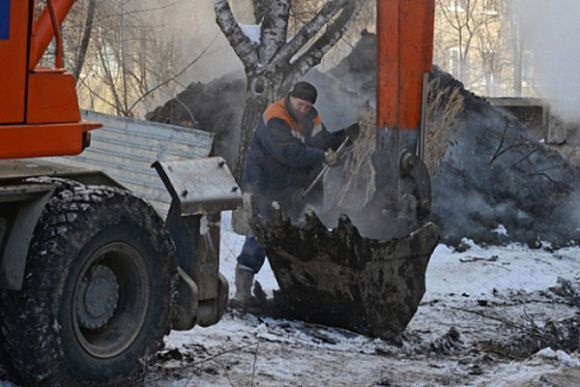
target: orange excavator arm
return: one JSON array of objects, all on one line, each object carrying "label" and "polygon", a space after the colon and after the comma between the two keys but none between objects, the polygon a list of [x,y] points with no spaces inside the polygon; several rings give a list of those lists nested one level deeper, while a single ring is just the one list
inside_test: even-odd
[{"label": "orange excavator arm", "polygon": [[[93,123],[81,122],[79,106],[73,77],[62,68],[62,39],[60,35],[60,26],[76,0],[47,0],[47,4],[38,19],[34,20],[35,0],[0,0],[0,90],[0,159],[79,154],[89,144],[89,131],[101,125]],[[56,37],[57,52],[55,68],[39,68],[38,64],[50,43]]]},{"label": "orange excavator arm", "polygon": [[424,115],[427,96],[427,85],[432,66],[435,0],[377,0],[377,98],[376,105],[378,136],[377,151],[378,155],[375,159],[377,175],[377,185],[384,188],[380,191],[385,193],[383,203],[387,216],[397,219],[399,231],[409,232],[419,220],[427,217],[431,211],[431,183],[428,170],[423,160],[425,129]]},{"label": "orange excavator arm", "polygon": [[378,52],[377,81],[377,119],[379,128],[404,133],[407,137],[416,138],[421,123],[424,75],[431,72],[432,68],[433,37],[434,25],[434,0],[377,0],[377,48]]}]

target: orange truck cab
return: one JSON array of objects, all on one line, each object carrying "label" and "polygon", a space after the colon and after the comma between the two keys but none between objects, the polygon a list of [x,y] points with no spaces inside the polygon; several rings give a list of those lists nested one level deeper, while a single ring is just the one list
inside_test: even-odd
[{"label": "orange truck cab", "polygon": [[[0,80],[0,159],[79,154],[89,144],[89,131],[101,125],[93,123],[81,122],[74,80],[71,74],[67,73],[62,67],[62,39],[60,33],[60,24],[76,0],[49,0],[43,12],[36,18],[34,14],[35,0],[0,0]],[[56,36],[56,62],[54,68],[42,68],[38,65],[48,46]]]}]

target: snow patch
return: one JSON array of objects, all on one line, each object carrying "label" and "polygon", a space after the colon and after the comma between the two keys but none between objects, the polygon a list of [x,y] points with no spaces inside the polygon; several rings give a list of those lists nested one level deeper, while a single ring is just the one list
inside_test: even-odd
[{"label": "snow patch", "polygon": [[461,241],[463,244],[471,248],[475,247],[479,247],[477,245],[472,239],[468,238],[462,238]]},{"label": "snow patch", "polygon": [[580,268],[574,255],[578,248],[560,249],[556,255],[539,249],[532,249],[520,244],[512,244],[505,246],[480,247],[467,238],[463,242],[471,246],[470,250],[460,253],[452,253],[450,248],[444,245],[437,246],[428,265],[426,277],[426,293],[424,299],[439,298],[444,295],[452,294],[466,294],[474,296],[483,295],[491,296],[494,291],[500,291],[512,289],[525,289],[530,292],[545,289],[556,284],[558,277],[564,273],[568,273],[568,278],[574,278],[580,275]]},{"label": "snow patch", "polygon": [[507,237],[509,236],[507,230],[504,225],[500,224],[497,228],[493,230],[493,232],[501,236],[505,236]]},{"label": "snow patch", "polygon": [[261,33],[261,25],[260,25],[239,24],[241,31],[249,38],[252,43],[258,44],[260,43]]},{"label": "snow patch", "polygon": [[[498,370],[496,370],[493,379],[485,379],[485,385],[492,386],[503,386],[508,387],[516,385],[520,386],[543,385],[556,385],[547,380],[542,383],[542,377],[547,374],[556,373],[562,374],[565,369],[579,368],[580,362],[577,356],[572,356],[563,351],[555,351],[550,348],[546,348],[541,350],[531,357],[522,363],[514,362],[504,366],[500,366]],[[565,383],[569,381],[569,380],[563,382]]]},{"label": "snow patch", "polygon": [[554,351],[553,349],[549,348],[544,348],[536,353],[535,357],[551,360],[561,364],[567,367],[580,367],[580,359],[578,353],[573,356],[561,350]]}]

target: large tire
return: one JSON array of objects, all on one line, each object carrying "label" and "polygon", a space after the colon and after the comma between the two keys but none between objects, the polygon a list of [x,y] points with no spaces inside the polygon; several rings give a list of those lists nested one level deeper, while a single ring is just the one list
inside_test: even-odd
[{"label": "large tire", "polygon": [[147,361],[157,351],[170,328],[172,303],[177,267],[173,252],[173,243],[160,218],[149,205],[125,191],[106,187],[93,187],[59,181],[56,193],[50,200],[35,230],[28,257],[23,288],[18,292],[3,291],[2,296],[0,324],[7,344],[12,354],[12,361],[25,385],[60,386],[127,386],[141,383]]}]

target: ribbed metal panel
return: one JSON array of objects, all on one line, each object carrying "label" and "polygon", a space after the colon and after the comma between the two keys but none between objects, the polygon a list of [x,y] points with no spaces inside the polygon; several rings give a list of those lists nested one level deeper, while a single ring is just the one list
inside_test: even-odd
[{"label": "ribbed metal panel", "polygon": [[169,206],[171,199],[159,177],[151,165],[154,161],[169,161],[202,158],[209,155],[213,140],[213,134],[198,130],[171,125],[100,114],[94,112],[82,111],[82,120],[99,122],[103,124],[103,128],[92,131],[91,146],[78,156],[52,157],[45,160],[55,163],[95,170],[101,170],[138,196],[148,200],[160,214],[165,215]]}]

